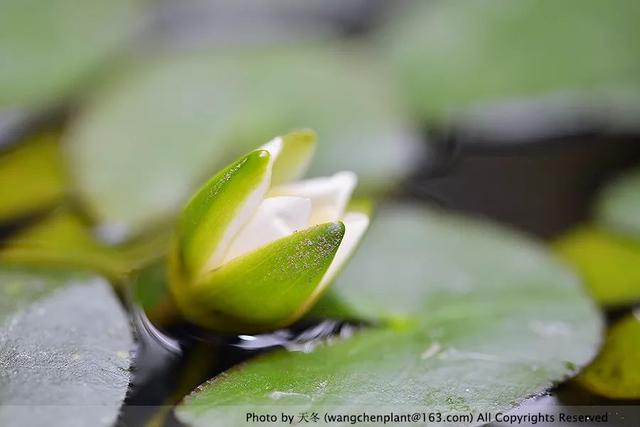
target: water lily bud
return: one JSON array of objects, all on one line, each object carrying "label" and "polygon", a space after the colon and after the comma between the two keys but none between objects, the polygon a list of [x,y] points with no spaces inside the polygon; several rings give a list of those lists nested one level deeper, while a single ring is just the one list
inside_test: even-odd
[{"label": "water lily bud", "polygon": [[289,325],[306,313],[320,297],[353,252],[369,224],[369,215],[360,211],[348,211],[348,205],[358,178],[351,172],[341,172],[329,177],[299,180],[304,174],[315,149],[315,133],[308,131],[300,131],[276,138],[231,164],[206,183],[189,202],[181,215],[169,265],[171,293],[181,314],[191,322],[212,330],[225,333],[247,333],[271,330]]}]

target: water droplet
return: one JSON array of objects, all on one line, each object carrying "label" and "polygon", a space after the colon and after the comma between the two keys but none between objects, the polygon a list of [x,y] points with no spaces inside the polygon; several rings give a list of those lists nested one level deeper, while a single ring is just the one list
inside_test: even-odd
[{"label": "water droplet", "polygon": [[257,350],[275,347],[283,347],[290,351],[309,353],[315,349],[320,344],[330,345],[337,340],[349,338],[359,327],[331,320],[326,320],[311,326],[299,332],[294,329],[285,329],[266,334],[250,335],[241,335],[237,337],[239,342],[232,345],[247,350]]}]

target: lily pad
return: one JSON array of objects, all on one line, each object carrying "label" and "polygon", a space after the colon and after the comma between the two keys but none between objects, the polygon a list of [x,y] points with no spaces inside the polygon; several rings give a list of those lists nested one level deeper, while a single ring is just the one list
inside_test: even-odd
[{"label": "lily pad", "polygon": [[607,334],[607,337],[602,350],[598,356],[576,379],[577,383],[596,394],[615,399],[640,399],[640,374],[637,369],[640,364],[640,314],[633,314],[624,318],[611,327]]},{"label": "lily pad", "polygon": [[369,319],[373,326],[346,339],[336,338],[308,352],[273,351],[232,369],[199,387],[177,407],[177,418],[191,425],[243,425],[247,411],[274,413],[281,409],[294,414],[305,411],[355,413],[410,408],[451,413],[506,410],[513,407],[526,398],[541,393],[588,363],[597,352],[602,320],[574,274],[539,245],[522,236],[498,227],[421,208],[391,207],[380,212],[361,248],[334,286],[331,298],[341,300],[362,318]]},{"label": "lily pad", "polygon": [[37,223],[12,235],[0,249],[0,262],[19,263],[40,266],[66,266],[73,269],[99,271],[117,284],[129,273],[156,260],[167,252],[169,244],[170,230],[158,230],[152,234],[121,245],[108,245],[98,239],[90,224],[83,220],[69,208],[61,207]]},{"label": "lily pad", "polygon": [[625,305],[640,301],[640,239],[629,238],[611,233],[598,227],[583,226],[564,235],[555,244],[555,248],[582,276],[587,287],[594,298],[604,306],[618,306]]},{"label": "lily pad", "polygon": [[632,235],[640,240],[640,169],[636,169],[621,176],[609,184],[604,188],[596,206],[596,219],[599,223],[617,233]]},{"label": "lily pad", "polygon": [[129,0],[102,1],[92,0],[54,0],[43,2],[26,0],[4,0],[0,5],[0,56],[2,60],[0,71],[0,109],[11,108],[40,109],[65,97],[77,89],[106,57],[113,54],[132,33],[139,23],[140,6],[145,1]]},{"label": "lily pad", "polygon": [[131,356],[134,344],[127,317],[108,282],[97,276],[58,269],[41,269],[2,265],[0,269],[0,374],[0,425],[38,425],[61,426],[111,425],[115,422],[129,383]]},{"label": "lily pad", "polygon": [[52,207],[56,203],[64,196],[65,192],[64,172],[58,142],[59,137],[51,132],[34,137],[18,146],[12,147],[5,152],[0,152],[0,216],[0,222],[13,220],[37,211]]},{"label": "lily pad", "polygon": [[73,125],[68,138],[68,154],[77,189],[90,211],[98,220],[136,232],[153,222],[174,214],[184,203],[186,197],[215,171],[252,149],[276,136],[297,128],[313,128],[318,132],[319,144],[309,176],[324,175],[342,170],[354,170],[360,177],[359,188],[369,191],[381,191],[407,175],[421,157],[422,146],[377,64],[360,52],[316,47],[304,49],[245,49],[169,54],[151,58],[142,58],[124,70],[92,98]]},{"label": "lily pad", "polygon": [[[567,0],[559,2],[541,2],[534,0],[511,2],[496,0],[471,3],[442,1],[413,2],[393,20],[383,44],[395,72],[397,82],[415,111],[424,119],[437,124],[458,119],[471,108],[482,107],[497,101],[510,101],[559,93],[577,101],[569,106],[584,108],[586,100],[590,112],[594,109],[606,116],[614,98],[624,105],[629,103],[629,95],[633,94],[636,101],[629,104],[637,117],[640,98],[640,51],[637,41],[640,37],[640,27],[636,24],[640,11],[640,3],[633,0],[618,1],[613,8],[609,3],[596,0]],[[557,119],[548,123],[557,125]],[[592,96],[585,99],[583,93]]]},{"label": "lily pad", "polygon": [[309,0],[302,2],[287,0],[272,0],[265,2],[250,0],[170,0],[157,3],[164,25],[156,27],[155,40],[163,45],[180,48],[198,46],[230,46],[257,45],[264,46],[277,44],[311,42],[338,36],[347,32],[361,31],[369,29],[378,14],[381,5],[367,0]]}]

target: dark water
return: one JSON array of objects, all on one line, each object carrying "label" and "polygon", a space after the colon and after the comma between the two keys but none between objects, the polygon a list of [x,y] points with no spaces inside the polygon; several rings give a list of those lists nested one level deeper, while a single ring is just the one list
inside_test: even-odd
[{"label": "dark water", "polygon": [[[134,309],[134,324],[139,345],[134,365],[132,383],[117,425],[124,426],[142,425],[158,414],[160,406],[175,405],[187,394],[205,381],[234,366],[266,352],[279,349],[296,352],[311,352],[316,345],[335,337],[347,338],[358,330],[367,327],[367,325],[327,319],[315,321],[300,322],[289,328],[269,333],[253,335],[221,336],[203,330],[193,325],[184,324],[173,327],[171,331],[160,331],[146,317],[142,311]],[[165,415],[163,422],[170,426],[182,425],[169,410]]]},{"label": "dark water", "polygon": [[587,220],[597,191],[614,176],[631,167],[640,165],[640,137],[629,135],[610,136],[587,133],[554,139],[536,140],[519,143],[488,144],[451,136],[433,145],[439,147],[434,157],[405,186],[402,196],[410,199],[431,200],[447,208],[477,216],[483,216],[543,238],[553,238],[580,222]]}]

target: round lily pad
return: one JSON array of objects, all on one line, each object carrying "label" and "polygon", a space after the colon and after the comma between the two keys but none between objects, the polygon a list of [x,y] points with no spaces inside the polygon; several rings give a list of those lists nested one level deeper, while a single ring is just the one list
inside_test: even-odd
[{"label": "round lily pad", "polygon": [[640,315],[636,313],[627,316],[611,327],[608,333],[603,349],[596,359],[576,379],[578,384],[599,395],[615,399],[640,399],[640,374],[637,369],[640,364]]},{"label": "round lily pad", "polygon": [[0,71],[0,110],[7,108],[16,108],[40,110],[64,98],[77,90],[109,55],[113,55],[140,25],[143,0],[115,0],[111,1],[85,0],[50,0],[45,2],[29,0],[4,0],[0,5],[0,56],[2,60]]},{"label": "round lily pad", "polygon": [[190,193],[221,167],[276,136],[301,128],[312,128],[318,132],[318,148],[309,176],[323,175],[343,170],[352,170],[360,176],[359,188],[366,192],[382,190],[408,174],[421,157],[422,146],[377,65],[359,51],[318,48],[244,50],[184,53],[140,59],[95,95],[74,123],[67,142],[71,169],[79,193],[92,213],[101,221],[134,232],[153,222],[174,214],[183,204]]},{"label": "round lily pad", "polygon": [[[506,410],[527,398],[541,393],[588,363],[596,353],[600,338],[601,318],[574,273],[548,253],[545,247],[517,234],[499,227],[422,208],[397,206],[382,209],[361,248],[335,285],[331,298],[351,308],[353,314],[370,322],[372,326],[349,337],[337,337],[305,351],[276,350],[231,369],[199,387],[177,407],[178,418],[190,425],[243,425],[247,412],[283,412],[353,413],[418,408],[446,414]],[[327,303],[325,313],[329,314],[331,306],[341,304]]]},{"label": "round lily pad", "polygon": [[[567,110],[584,109],[588,117],[593,112],[606,116],[614,103],[629,105],[637,118],[640,96],[640,27],[636,24],[640,11],[640,3],[633,0],[618,1],[615,5],[597,0],[566,0],[558,2],[542,2],[535,0],[508,2],[497,0],[467,3],[437,0],[428,2],[413,1],[393,19],[382,44],[395,71],[396,81],[416,113],[433,124],[449,123],[458,119],[472,109],[481,109],[496,102],[511,101],[504,109],[496,112],[503,117],[522,107],[520,101],[524,98],[552,95],[560,95],[549,99],[551,105],[567,106],[560,113],[567,115]],[[545,116],[546,124],[558,126],[558,120]],[[609,121],[626,120],[623,114],[618,114]],[[631,94],[636,102],[628,102]],[[526,122],[517,129],[528,126]]]},{"label": "round lily pad", "polygon": [[640,246],[640,239],[629,238],[606,231],[600,227],[588,226],[583,226],[563,235],[554,245],[557,250],[579,273],[583,278],[586,286],[593,297],[601,304],[605,306],[622,306],[636,302],[640,300]]},{"label": "round lily pad", "polygon": [[59,143],[59,136],[52,133],[45,133],[31,138],[19,145],[5,150],[0,150],[0,201],[0,222],[11,221],[51,208],[62,200],[66,192],[66,185]]},{"label": "round lily pad", "polygon": [[97,276],[60,269],[0,265],[0,361],[2,380],[0,384],[0,425],[44,425],[53,426],[112,425],[116,420],[129,384],[131,357],[134,345],[128,318],[107,281]]}]

